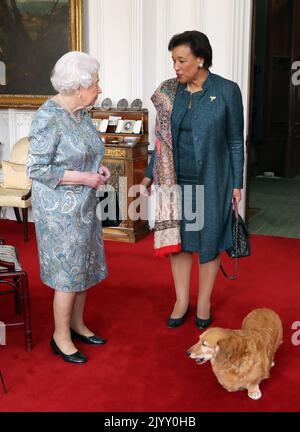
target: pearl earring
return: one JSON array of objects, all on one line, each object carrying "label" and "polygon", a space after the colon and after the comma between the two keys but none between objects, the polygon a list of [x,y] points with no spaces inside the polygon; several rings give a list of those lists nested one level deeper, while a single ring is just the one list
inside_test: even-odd
[{"label": "pearl earring", "polygon": [[203,68],[203,63],[200,63],[198,66],[198,68]]}]

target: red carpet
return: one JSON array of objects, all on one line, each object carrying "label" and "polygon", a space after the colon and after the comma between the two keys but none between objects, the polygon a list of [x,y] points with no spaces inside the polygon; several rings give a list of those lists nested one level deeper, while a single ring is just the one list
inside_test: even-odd
[{"label": "red carpet", "polygon": [[[30,224],[30,240],[27,244],[22,241],[22,227],[11,221],[0,221],[0,237],[4,236],[7,242],[17,246],[24,268],[28,270],[30,283],[34,350],[29,352],[24,351],[23,334],[21,327],[10,327],[7,332],[7,346],[0,346],[0,366],[9,392],[5,395],[0,384],[0,411],[94,411],[101,412],[126,411],[131,412],[150,411],[171,412],[232,411],[300,411],[300,378],[299,365],[300,347],[292,344],[292,323],[300,320],[299,262],[300,254],[300,240],[258,236],[252,237],[253,253],[252,257],[240,261],[240,279],[236,282],[228,281],[219,273],[213,298],[214,326],[239,328],[245,315],[256,307],[271,307],[281,316],[284,327],[284,341],[275,358],[276,366],[272,369],[271,378],[260,385],[264,397],[258,401],[249,400],[245,392],[228,393],[219,385],[212,371],[210,363],[198,367],[184,352],[198,339],[199,332],[194,324],[196,296],[196,271],[193,276],[191,299],[192,310],[186,323],[178,329],[168,329],[165,324],[174,300],[171,274],[168,259],[153,258],[151,235],[135,244],[129,244],[107,241],[105,246],[110,275],[105,282],[91,289],[88,298],[86,321],[95,332],[108,339],[108,344],[101,347],[78,345],[90,360],[86,365],[73,365],[65,363],[50,352],[49,341],[53,331],[52,314],[52,290],[40,283],[37,251],[33,224]],[[1,297],[0,310],[0,321],[5,321],[12,318],[13,304],[12,297]],[[224,257],[226,268],[233,263]]]}]

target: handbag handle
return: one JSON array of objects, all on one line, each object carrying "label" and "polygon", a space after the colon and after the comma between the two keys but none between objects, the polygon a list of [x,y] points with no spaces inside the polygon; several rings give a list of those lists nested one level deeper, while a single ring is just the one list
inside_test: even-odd
[{"label": "handbag handle", "polygon": [[238,218],[238,205],[236,200],[234,197],[233,201],[233,205],[235,213],[236,219]]},{"label": "handbag handle", "polygon": [[236,200],[234,197],[233,204],[234,209],[235,213],[236,221],[235,231],[236,229],[235,242],[235,246],[234,244],[235,250],[235,259],[234,257],[235,263],[235,267],[234,274],[231,276],[228,275],[221,264],[220,263],[220,268],[224,276],[229,280],[236,280],[238,275],[238,265],[237,248],[238,250],[237,242],[238,222],[238,205]]},{"label": "handbag handle", "polygon": [[238,261],[237,257],[234,258],[235,262],[235,266],[234,275],[230,276],[227,274],[222,265],[223,264],[220,264],[220,268],[224,276],[229,280],[236,280],[238,275]]}]

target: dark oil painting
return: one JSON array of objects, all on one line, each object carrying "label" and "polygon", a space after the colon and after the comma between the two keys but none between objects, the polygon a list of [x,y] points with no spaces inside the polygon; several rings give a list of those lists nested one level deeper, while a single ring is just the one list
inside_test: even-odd
[{"label": "dark oil painting", "polygon": [[0,95],[25,95],[48,95],[55,94],[50,82],[50,75],[54,65],[60,56],[71,49],[70,22],[70,0],[41,0],[37,1],[27,0],[0,0],[0,60],[5,64],[5,85],[0,85]]}]

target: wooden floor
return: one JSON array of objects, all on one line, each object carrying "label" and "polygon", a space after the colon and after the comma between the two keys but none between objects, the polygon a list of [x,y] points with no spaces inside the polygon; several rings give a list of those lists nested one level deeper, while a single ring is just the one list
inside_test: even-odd
[{"label": "wooden floor", "polygon": [[300,238],[300,175],[292,179],[282,178],[271,179],[271,178],[251,177],[249,185],[249,191],[250,195],[248,215],[248,225],[250,233],[256,234],[294,238]]}]

